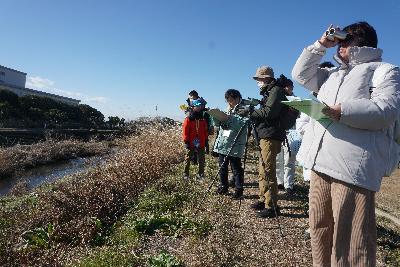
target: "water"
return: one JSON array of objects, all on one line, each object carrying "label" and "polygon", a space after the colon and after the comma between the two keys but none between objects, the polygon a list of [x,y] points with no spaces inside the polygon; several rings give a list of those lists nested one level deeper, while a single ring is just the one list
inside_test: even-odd
[{"label": "water", "polygon": [[17,184],[22,182],[26,184],[29,190],[30,189],[34,188],[46,182],[50,183],[69,175],[75,174],[84,171],[96,162],[100,161],[102,157],[94,157],[90,158],[78,158],[37,167],[33,169],[25,171],[21,174],[18,175],[11,178],[4,179],[0,179],[0,196],[4,196],[6,194]]}]

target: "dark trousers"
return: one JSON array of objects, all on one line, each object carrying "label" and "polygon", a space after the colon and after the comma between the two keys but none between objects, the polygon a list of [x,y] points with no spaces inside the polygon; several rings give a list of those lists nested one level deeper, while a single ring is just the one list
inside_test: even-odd
[{"label": "dark trousers", "polygon": [[[205,165],[205,148],[200,148],[202,149],[198,149],[197,153],[198,161],[198,174],[200,175],[204,175]],[[195,151],[194,149],[189,149],[191,150],[187,150],[187,153],[185,157],[185,165],[184,174],[187,176],[189,176],[190,166],[191,159],[194,155]]]},{"label": "dark trousers", "polygon": [[233,178],[235,182],[235,185],[236,189],[243,189],[244,177],[244,170],[242,166],[241,159],[237,157],[233,157],[224,155],[219,153],[220,180],[220,186],[227,188],[228,188],[228,165],[230,162],[233,174]]}]

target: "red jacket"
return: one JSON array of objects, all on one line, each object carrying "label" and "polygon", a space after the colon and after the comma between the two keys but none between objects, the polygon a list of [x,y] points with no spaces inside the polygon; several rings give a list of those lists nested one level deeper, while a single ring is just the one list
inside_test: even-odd
[{"label": "red jacket", "polygon": [[207,123],[206,119],[203,118],[199,119],[191,119],[188,117],[186,117],[183,123],[183,140],[185,143],[188,142],[191,149],[195,148],[193,140],[194,141],[197,137],[199,139],[200,143],[199,148],[205,148],[206,140],[208,137]]}]

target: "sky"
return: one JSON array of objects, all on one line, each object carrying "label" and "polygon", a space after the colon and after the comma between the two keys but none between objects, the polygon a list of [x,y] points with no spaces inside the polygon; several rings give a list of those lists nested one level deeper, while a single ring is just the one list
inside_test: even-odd
[{"label": "sky", "polygon": [[[194,89],[208,101],[207,107],[225,109],[224,92],[230,88],[238,89],[244,98],[251,97],[259,98],[258,89],[252,77],[259,65],[268,65],[273,68],[276,76],[283,74],[290,78],[292,68],[303,48],[315,42],[331,23],[342,27],[358,21],[367,21],[377,30],[379,47],[383,49],[383,60],[396,65],[400,65],[400,37],[398,33],[400,8],[400,1],[394,0],[368,1],[321,1],[211,0],[34,0],[0,0],[2,19],[0,50],[0,65],[27,73],[27,87],[78,99],[102,112],[106,116],[119,116],[129,120],[142,116],[165,116],[180,120],[185,117],[178,105],[184,104],[189,91]],[[294,93],[305,98],[309,92],[296,83]],[[333,61],[334,49],[330,49],[323,60]]]}]

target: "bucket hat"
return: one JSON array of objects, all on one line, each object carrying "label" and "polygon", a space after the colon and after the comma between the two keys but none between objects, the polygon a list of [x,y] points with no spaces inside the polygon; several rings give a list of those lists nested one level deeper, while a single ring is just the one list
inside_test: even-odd
[{"label": "bucket hat", "polygon": [[262,78],[268,78],[266,77],[274,78],[274,73],[272,68],[264,65],[257,68],[256,73],[253,77],[253,79]]}]

